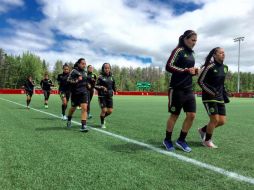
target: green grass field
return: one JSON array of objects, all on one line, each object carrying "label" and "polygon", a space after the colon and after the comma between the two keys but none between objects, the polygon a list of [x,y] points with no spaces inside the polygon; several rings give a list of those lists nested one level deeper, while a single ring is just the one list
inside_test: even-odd
[{"label": "green grass field", "polygon": [[[102,133],[98,128],[100,123],[99,116],[100,111],[96,96],[92,102],[92,110],[93,118],[87,122],[89,126],[93,126],[96,130],[91,130],[87,133],[79,133],[79,124],[74,124],[72,129],[67,129],[64,121],[42,112],[46,112],[60,116],[61,103],[58,95],[51,95],[49,102],[49,109],[45,110],[43,106],[43,95],[34,95],[31,104],[32,109],[28,110],[24,107],[1,99],[4,98],[25,105],[25,95],[0,95],[0,189],[132,189],[153,189],[157,190],[172,189],[193,189],[197,190],[224,189],[254,189],[254,184],[234,179],[207,169],[179,160],[174,157],[162,154],[145,147]],[[220,149],[207,149],[201,145],[197,129],[202,126],[209,120],[200,99],[197,98],[197,117],[187,139],[193,151],[187,154],[177,149],[174,153],[248,177],[254,181],[254,167],[253,160],[254,156],[253,99],[231,99],[231,103],[227,105],[228,121],[226,125],[215,130],[213,139]],[[107,120],[107,129],[102,130],[148,144],[163,150],[162,142],[165,134],[165,124],[168,117],[167,108],[167,97],[115,96],[114,101],[114,113]],[[174,140],[178,137],[183,119],[183,113],[175,128],[173,135]],[[80,111],[76,110],[73,120],[80,122]]]}]

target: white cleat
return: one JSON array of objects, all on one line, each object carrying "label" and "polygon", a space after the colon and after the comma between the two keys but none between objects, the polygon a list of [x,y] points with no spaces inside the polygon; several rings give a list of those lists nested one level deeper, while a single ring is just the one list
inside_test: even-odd
[{"label": "white cleat", "polygon": [[65,121],[67,120],[67,119],[66,115],[62,115],[61,119]]},{"label": "white cleat", "polygon": [[210,148],[214,148],[215,149],[219,147],[217,146],[213,143],[211,139],[207,141],[204,140],[202,143],[203,146]]}]

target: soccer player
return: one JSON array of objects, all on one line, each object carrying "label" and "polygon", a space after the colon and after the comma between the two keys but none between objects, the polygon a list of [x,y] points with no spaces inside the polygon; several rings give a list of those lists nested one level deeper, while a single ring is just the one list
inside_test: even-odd
[{"label": "soccer player", "polygon": [[84,58],[80,58],[76,63],[67,80],[69,83],[70,81],[71,89],[71,107],[69,110],[67,123],[67,127],[70,128],[71,126],[71,122],[72,116],[76,109],[76,107],[80,105],[81,109],[81,126],[80,131],[83,132],[88,132],[89,130],[87,127],[86,123],[87,117],[88,94],[88,89],[90,86],[87,79],[87,74],[85,70],[86,64],[86,62]]},{"label": "soccer player", "polygon": [[194,67],[195,63],[193,47],[195,46],[197,39],[197,34],[192,30],[188,30],[183,33],[179,38],[179,42],[176,48],[172,52],[167,62],[166,66],[166,70],[172,74],[170,83],[169,87],[168,98],[169,99],[168,106],[168,111],[171,113],[168,119],[167,123],[166,136],[163,142],[164,145],[169,152],[175,150],[171,138],[173,129],[180,114],[182,107],[186,115],[179,137],[176,142],[176,146],[186,152],[191,152],[192,149],[190,148],[185,139],[192,124],[195,117],[196,109],[196,102],[194,94],[192,88],[192,77],[198,73],[198,69]]},{"label": "soccer player", "polygon": [[91,86],[88,90],[89,94],[88,92],[88,110],[87,108],[88,119],[92,118],[92,116],[90,112],[90,104],[93,97],[94,91],[95,86],[97,77],[95,73],[93,73],[93,67],[92,65],[88,65],[87,69],[87,73],[88,81]]},{"label": "soccer player", "polygon": [[47,73],[44,75],[44,79],[42,80],[41,80],[40,84],[44,94],[44,106],[47,110],[48,106],[48,100],[50,96],[51,88],[53,86],[54,86],[52,81],[53,80],[49,79],[49,75]]},{"label": "soccer player", "polygon": [[202,89],[202,100],[210,119],[207,125],[202,128],[198,129],[202,140],[202,144],[206,147],[213,148],[218,148],[212,141],[212,137],[214,129],[225,124],[226,120],[226,112],[225,103],[229,103],[229,99],[226,91],[224,85],[225,78],[228,71],[228,67],[223,64],[225,56],[224,49],[219,47],[216,47],[210,51],[207,57],[203,66],[202,71],[198,79],[198,83]]},{"label": "soccer player", "polygon": [[113,92],[116,92],[116,88],[115,81],[111,72],[111,67],[109,63],[104,63],[102,66],[101,73],[99,77],[98,78],[95,88],[98,92],[98,98],[101,109],[100,119],[101,121],[101,128],[106,128],[105,122],[105,118],[110,115],[113,111]]},{"label": "soccer player", "polygon": [[64,64],[63,67],[63,73],[59,74],[57,78],[57,79],[59,86],[59,92],[62,102],[62,120],[67,120],[67,118],[65,114],[66,108],[67,110],[67,106],[70,96],[70,86],[68,82],[67,83],[67,79],[68,77],[70,72],[70,68],[69,68],[68,64]]},{"label": "soccer player", "polygon": [[32,79],[32,76],[29,76],[26,80],[23,87],[25,89],[27,98],[26,101],[27,105],[27,109],[30,109],[29,104],[30,106],[31,98],[32,98],[34,89],[35,83]]}]

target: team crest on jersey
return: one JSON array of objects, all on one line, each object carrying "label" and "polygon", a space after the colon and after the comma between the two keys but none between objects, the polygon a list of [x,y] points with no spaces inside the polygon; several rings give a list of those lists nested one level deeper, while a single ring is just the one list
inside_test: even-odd
[{"label": "team crest on jersey", "polygon": [[188,57],[188,53],[187,55],[185,52],[184,57]]},{"label": "team crest on jersey", "polygon": [[217,73],[218,72],[215,68],[214,71],[214,73]]}]

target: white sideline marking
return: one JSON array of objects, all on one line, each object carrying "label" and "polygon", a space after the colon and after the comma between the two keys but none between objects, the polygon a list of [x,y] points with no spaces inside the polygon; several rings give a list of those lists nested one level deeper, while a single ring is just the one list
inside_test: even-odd
[{"label": "white sideline marking", "polygon": [[[177,159],[191,164],[199,167],[204,168],[223,175],[234,179],[238,181],[246,182],[254,185],[254,178],[241,175],[237,173],[226,170],[222,168],[217,167],[210,164],[207,164],[203,162],[190,158],[187,157],[173,152],[166,151],[160,148],[155,147],[152,145],[147,144],[136,140],[130,139],[126,137],[109,132],[108,132],[104,130],[90,127],[90,129],[94,130],[101,133],[114,137],[118,139],[141,146],[154,151],[158,153],[173,157]],[[30,107],[30,109],[53,117],[60,118],[62,118],[54,114],[46,112],[33,108]],[[15,104],[23,107],[27,107],[26,106],[16,102],[7,99],[1,98],[0,97],[1,100]],[[79,122],[73,121],[72,122],[76,124],[80,124]]]}]

